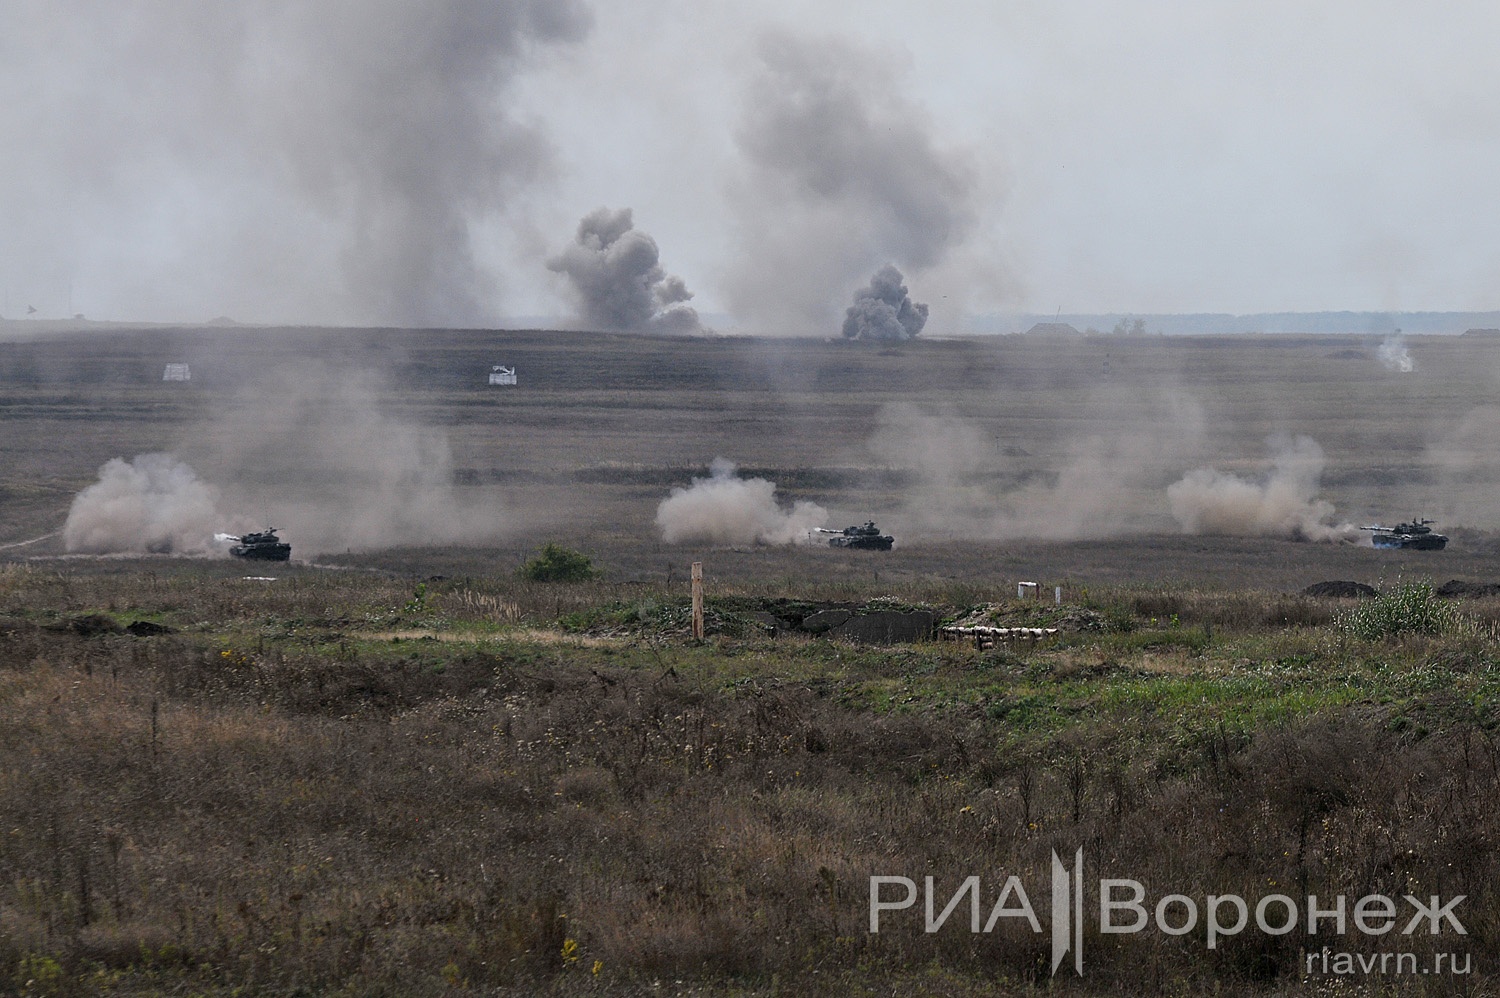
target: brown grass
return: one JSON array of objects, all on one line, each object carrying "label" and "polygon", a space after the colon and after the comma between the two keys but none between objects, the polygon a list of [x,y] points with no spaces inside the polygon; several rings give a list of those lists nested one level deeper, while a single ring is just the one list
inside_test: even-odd
[{"label": "brown grass", "polygon": [[[23,976],[56,965],[56,993],[163,987],[267,993],[631,992],[664,980],[719,993],[839,993],[894,979],[933,993],[1007,993],[1049,987],[1044,942],[1027,931],[922,933],[919,919],[891,917],[878,937],[866,932],[869,875],[935,876],[950,892],[964,875],[1021,875],[1043,908],[1049,852],[1086,848],[1093,876],[1133,876],[1163,891],[1319,894],[1471,894],[1463,912],[1476,964],[1493,964],[1498,864],[1487,843],[1500,833],[1492,801],[1500,766],[1490,715],[1432,695],[1420,736],[1376,703],[1257,730],[1183,731],[1170,719],[1105,712],[1056,736],[1017,739],[1011,718],[966,707],[963,692],[992,682],[985,661],[1020,670],[1051,662],[1060,682],[1099,683],[1114,672],[1208,674],[1225,665],[1177,650],[1128,652],[1105,672],[1068,674],[1071,647],[1009,659],[958,648],[893,650],[884,658],[823,642],[720,641],[706,645],[539,639],[535,632],[508,632],[480,646],[384,640],[385,630],[345,631],[348,651],[283,630],[259,642],[240,629],[274,609],[300,621],[353,618],[355,609],[410,596],[372,575],[294,600],[271,589],[172,579],[57,576],[35,570],[0,573],[5,638],[0,660],[0,969],[23,991]],[[1295,982],[1304,938],[1243,935],[1214,952],[1162,936],[1086,938],[1089,976],[1069,991],[1254,993]],[[179,622],[222,611],[212,630],[141,639],[109,632],[87,638],[47,620],[44,593],[72,614],[86,605],[168,604]],[[1263,635],[1279,598],[1120,594],[1141,607]],[[919,690],[928,662],[959,697],[951,703],[876,711],[849,696],[855,681]],[[826,671],[809,677],[797,656],[828,655]],[[1410,936],[1401,945],[1425,953],[1440,943]],[[1359,950],[1375,943],[1350,936],[1334,943]]]}]

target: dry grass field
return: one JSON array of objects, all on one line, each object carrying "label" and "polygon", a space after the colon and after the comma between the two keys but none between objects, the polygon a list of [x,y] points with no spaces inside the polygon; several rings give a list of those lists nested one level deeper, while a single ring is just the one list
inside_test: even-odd
[{"label": "dry grass field", "polygon": [[[1486,994],[1500,963],[1500,826],[1493,807],[1500,771],[1500,597],[1442,600],[1423,583],[1500,581],[1494,394],[1500,343],[1483,338],[1413,339],[1411,373],[1384,369],[1373,344],[1341,337],[919,341],[888,351],[839,342],[669,339],[544,332],[177,329],[54,334],[0,341],[0,994],[628,994]],[[218,490],[225,515],[275,522],[295,547],[292,564],[254,567],[227,558],[68,554],[56,532],[103,462],[171,450]],[[1094,886],[1085,893],[1084,976],[1051,967],[1051,857],[1084,850],[1087,878],[1139,879],[1153,901],[1168,894],[1348,898],[1388,895],[1402,907],[1394,932],[1240,932],[1208,947],[1204,919],[1186,933],[1101,934]],[[1454,540],[1444,552],[1379,551],[1362,544],[1183,533],[1165,490],[1200,466],[1265,484],[1277,437],[1311,436],[1326,458],[1314,491],[1335,524],[1431,515]],[[898,540],[888,555],[802,546],[666,544],[654,521],[659,503],[723,455],[843,524],[874,518]],[[864,644],[763,626],[830,607],[1058,628],[1041,642]],[[967,876],[979,876],[986,913],[1011,874],[1024,883],[1042,932],[1016,917],[971,933],[965,900],[938,932],[923,932],[922,900],[869,931],[869,880],[934,877],[939,912]],[[585,583],[525,582],[515,570],[549,540],[585,551],[601,573]],[[1406,953],[1424,969],[1449,956],[1467,972],[1334,974],[1306,963],[1326,947],[1353,960]],[[1406,931],[1410,897],[1454,899],[1466,933]],[[708,637],[687,633],[687,566],[698,559],[708,570]],[[419,514],[364,521],[370,506],[412,496],[455,527],[434,532]],[[1375,601],[1312,599],[1299,590],[1331,578],[1380,586]],[[1015,599],[1020,578],[1063,587],[1064,605]],[[492,363],[518,367],[515,389],[483,383]],[[162,383],[166,362],[189,362],[192,382]]]}]

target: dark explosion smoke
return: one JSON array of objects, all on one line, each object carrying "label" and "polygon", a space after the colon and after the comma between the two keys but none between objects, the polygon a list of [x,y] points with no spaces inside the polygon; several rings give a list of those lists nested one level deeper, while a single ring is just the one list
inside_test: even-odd
[{"label": "dark explosion smoke", "polygon": [[853,305],[847,309],[842,331],[845,338],[884,341],[903,341],[917,336],[926,324],[929,309],[926,304],[914,303],[909,296],[901,273],[895,266],[888,264],[875,273],[868,286],[855,292]]},{"label": "dark explosion smoke", "polygon": [[551,270],[567,275],[580,305],[580,318],[592,327],[606,330],[693,333],[703,331],[695,310],[683,303],[693,298],[681,278],[666,273],[659,263],[659,248],[651,236],[633,227],[631,208],[615,211],[602,207],[581,219],[574,242],[546,264]]}]

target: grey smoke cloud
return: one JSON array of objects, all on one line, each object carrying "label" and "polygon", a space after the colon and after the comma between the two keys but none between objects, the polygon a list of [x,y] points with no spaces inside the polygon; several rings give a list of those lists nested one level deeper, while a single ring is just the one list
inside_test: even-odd
[{"label": "grey smoke cloud", "polygon": [[780,330],[813,331],[834,326],[842,292],[887,259],[918,271],[938,265],[972,233],[977,217],[977,181],[966,153],[942,147],[931,115],[903,93],[900,58],[834,38],[797,36],[772,30],[760,40],[761,71],[750,89],[737,137],[747,171],[732,194],[740,228],[740,265],[729,277],[727,291],[735,313]]},{"label": "grey smoke cloud", "polygon": [[1415,370],[1415,362],[1408,349],[1404,340],[1399,334],[1385,338],[1377,352],[1378,359],[1387,370],[1403,373],[1410,373]]},{"label": "grey smoke cloud", "polygon": [[1322,449],[1310,436],[1272,439],[1273,467],[1264,481],[1254,481],[1206,467],[1195,469],[1166,489],[1173,516],[1186,534],[1274,537],[1322,542],[1354,540],[1359,531],[1350,523],[1331,523],[1336,510],[1332,503],[1317,497],[1326,458]]},{"label": "grey smoke cloud", "polygon": [[826,524],[828,512],[813,502],[800,501],[784,508],[777,502],[775,484],[763,478],[739,478],[733,461],[720,457],[711,462],[709,478],[694,478],[690,487],[674,489],[659,505],[655,520],[667,544],[695,542],[722,545],[770,544],[781,545],[806,542],[809,531]]},{"label": "grey smoke cloud", "polygon": [[649,234],[634,228],[631,208],[614,211],[602,206],[581,219],[573,242],[547,263],[549,269],[567,276],[579,308],[579,318],[593,328],[606,330],[693,333],[703,331],[696,311],[685,303],[693,297],[681,278],[667,274],[660,264],[659,246]]},{"label": "grey smoke cloud", "polygon": [[115,457],[100,468],[99,480],[76,495],[62,531],[64,546],[68,552],[97,553],[159,553],[204,554],[213,552],[212,537],[220,521],[218,490],[201,480],[188,464],[168,452],[140,454],[129,461]]},{"label": "grey smoke cloud", "polygon": [[899,269],[888,264],[875,273],[867,286],[855,292],[853,305],[847,309],[842,331],[845,338],[884,341],[903,341],[917,336],[926,324],[929,310],[927,305],[912,302]]},{"label": "grey smoke cloud", "polygon": [[50,4],[9,4],[0,54],[0,89],[13,96],[0,116],[9,139],[0,150],[7,191],[0,194],[0,225],[8,235],[0,263],[14,293],[35,285],[56,300],[46,303],[54,316],[65,307],[62,290],[76,276],[79,308],[101,293],[146,319],[193,302],[244,317],[402,324],[463,324],[497,313],[496,288],[472,235],[475,225],[507,214],[519,189],[541,177],[550,149],[541,132],[508,111],[507,92],[542,51],[578,41],[590,30],[591,14],[580,0],[251,0],[230,4],[145,0],[120,5],[61,0]]}]

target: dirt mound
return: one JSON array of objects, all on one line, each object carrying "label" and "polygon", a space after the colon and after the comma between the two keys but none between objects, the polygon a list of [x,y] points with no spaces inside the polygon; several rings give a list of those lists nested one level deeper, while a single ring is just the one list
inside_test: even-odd
[{"label": "dirt mound", "polygon": [[1500,583],[1486,583],[1468,582],[1460,580],[1449,580],[1436,589],[1436,595],[1446,598],[1482,598],[1500,595]]},{"label": "dirt mound", "polygon": [[125,630],[132,635],[139,637],[155,636],[176,633],[176,629],[167,625],[145,620],[138,620],[126,625]]},{"label": "dirt mound", "polygon": [[74,617],[63,624],[60,628],[69,630],[82,637],[94,637],[106,634],[120,633],[124,630],[119,623],[108,615],[97,613],[92,613]]},{"label": "dirt mound", "polygon": [[882,644],[931,640],[940,614],[934,608],[907,606],[891,599],[876,599],[864,604],[842,603],[799,603],[784,600],[767,601],[752,616],[772,634],[798,632],[867,643]]},{"label": "dirt mound", "polygon": [[1378,595],[1376,589],[1366,584],[1350,581],[1324,581],[1308,586],[1302,591],[1303,595],[1318,598],[1372,598]]}]

